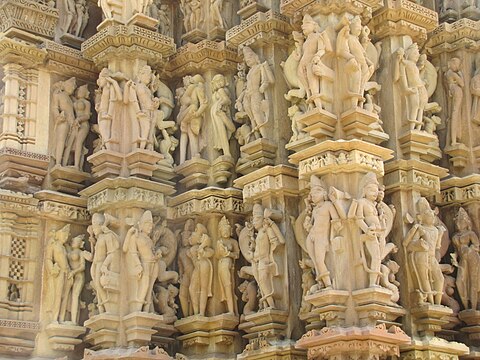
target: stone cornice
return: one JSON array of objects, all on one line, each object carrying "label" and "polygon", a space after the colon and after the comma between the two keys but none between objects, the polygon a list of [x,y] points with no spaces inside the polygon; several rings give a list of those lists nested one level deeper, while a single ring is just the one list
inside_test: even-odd
[{"label": "stone cornice", "polygon": [[291,32],[291,26],[288,17],[285,16],[277,12],[271,10],[265,13],[258,13],[241,22],[241,24],[229,29],[226,34],[226,40],[228,44],[236,47],[241,46],[248,46],[256,43],[277,42],[286,42]]},{"label": "stone cornice", "polygon": [[473,50],[477,50],[479,46],[477,43],[480,39],[480,21],[475,21],[465,18],[452,23],[443,23],[437,28],[429,34],[429,39],[427,43],[427,47],[430,48],[432,54],[438,54],[446,51],[451,52],[463,48],[470,48]]},{"label": "stone cornice", "polygon": [[372,19],[368,24],[377,39],[383,38],[387,36],[402,35],[410,35],[416,41],[425,41],[427,38],[427,33],[435,29],[438,25],[438,14],[434,11],[410,1],[406,0],[386,0],[385,6],[374,13]]},{"label": "stone cornice", "polygon": [[101,30],[81,44],[82,52],[86,58],[93,61],[97,66],[102,67],[107,65],[109,59],[119,56],[123,58],[142,59],[146,60],[150,65],[159,65],[166,61],[167,58],[175,53],[176,46],[172,38],[163,35],[153,31],[134,25],[125,25],[118,24],[111,25]]},{"label": "stone cornice", "polygon": [[179,48],[176,54],[171,57],[168,64],[166,73],[173,77],[181,77],[190,73],[194,73],[201,70],[212,69],[223,72],[236,70],[237,64],[242,61],[236,49],[229,46],[224,42],[217,42],[204,40],[197,44],[189,43]]},{"label": "stone cornice", "polygon": [[59,15],[59,11],[52,7],[42,4],[37,1],[23,0],[4,0],[0,5],[0,32],[4,33],[19,30],[34,34],[42,37],[53,38]]},{"label": "stone cornice", "polygon": [[372,12],[382,7],[383,5],[383,0],[282,0],[280,7],[282,14],[293,17],[300,14],[308,13],[311,15],[336,13],[338,14],[348,12],[357,15],[362,14],[368,18],[371,16]]},{"label": "stone cornice", "polygon": [[44,63],[47,55],[47,51],[38,47],[34,45],[28,44],[24,42],[12,39],[5,36],[1,36],[0,39],[0,63],[4,64],[6,63],[15,62],[23,65],[29,67],[37,66]]},{"label": "stone cornice", "polygon": [[44,42],[42,47],[48,51],[47,60],[46,64],[49,70],[60,72],[65,76],[75,76],[90,81],[95,81],[97,77],[97,73],[95,65],[92,62],[85,59],[80,51],[57,43],[53,41],[48,40]]},{"label": "stone cornice", "polygon": [[480,174],[474,174],[461,178],[457,177],[453,177],[446,179],[441,182],[441,190],[439,195],[438,193],[435,199],[438,206],[445,207],[457,205],[458,206],[462,206],[471,202],[478,202],[480,199]]}]

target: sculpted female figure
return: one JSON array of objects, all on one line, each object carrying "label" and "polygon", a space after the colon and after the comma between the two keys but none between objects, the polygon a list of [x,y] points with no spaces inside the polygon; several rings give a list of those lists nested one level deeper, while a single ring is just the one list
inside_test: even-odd
[{"label": "sculpted female figure", "polygon": [[[79,306],[80,294],[83,288],[85,281],[85,258],[83,252],[84,234],[72,238],[71,243],[71,248],[68,252],[68,260],[71,270],[68,274],[67,279],[68,285],[65,293],[69,295],[66,299],[70,299],[70,308],[71,320],[74,324],[78,324]],[[67,301],[62,302],[62,312],[64,315],[67,305]]]},{"label": "sculpted female figure", "polygon": [[461,119],[462,113],[461,109],[463,98],[463,89],[465,84],[462,72],[460,71],[461,61],[459,58],[453,58],[448,62],[449,68],[445,74],[445,75],[448,86],[448,92],[451,99],[449,102],[450,108],[450,117],[449,121],[450,137],[450,145],[457,145],[458,135],[462,134],[462,128]]},{"label": "sculpted female figure", "polygon": [[46,304],[51,307],[49,311],[52,315],[52,320],[54,323],[63,322],[64,320],[65,312],[61,313],[61,307],[65,308],[69,298],[65,297],[66,287],[67,277],[70,271],[70,267],[68,261],[67,252],[65,245],[70,235],[70,225],[67,225],[62,228],[52,232],[53,237],[47,246],[45,257],[46,274],[49,281],[49,290]]},{"label": "sculpted female figure", "polygon": [[480,243],[477,235],[472,230],[472,222],[467,212],[461,207],[455,217],[455,224],[458,232],[453,236],[452,241],[455,247],[455,253],[458,262],[457,264],[458,268],[456,281],[456,285],[462,302],[465,309],[470,309],[477,310],[478,300],[478,294],[480,290],[480,253]]},{"label": "sculpted female figure", "polygon": [[63,156],[66,145],[67,139],[75,120],[74,106],[72,96],[76,88],[76,79],[72,77],[66,81],[60,81],[53,85],[54,90],[52,102],[53,113],[55,124],[55,138],[53,155],[55,159],[55,165],[62,165]]},{"label": "sculpted female figure", "polygon": [[476,125],[480,125],[480,66],[476,68],[475,73],[470,82],[470,89],[472,96],[472,111],[471,109],[472,122],[476,124]]},{"label": "sculpted female figure", "polygon": [[213,77],[211,84],[212,88],[212,95],[211,114],[213,129],[213,138],[214,148],[223,152],[223,155],[231,156],[229,144],[229,140],[236,129],[230,115],[231,100],[224,75],[218,74]]},{"label": "sculpted female figure", "polygon": [[185,90],[181,96],[180,101],[181,105],[179,113],[177,117],[177,121],[180,126],[181,133],[180,142],[180,165],[187,159],[187,145],[190,151],[190,158],[199,157],[201,149],[200,136],[204,114],[208,105],[208,100],[206,97],[204,81],[203,77],[198,74],[192,77],[189,76],[184,79],[184,86]]},{"label": "sculpted female figure", "polygon": [[189,297],[189,288],[194,267],[193,262],[189,255],[190,249],[190,238],[195,226],[193,219],[188,219],[185,224],[183,232],[181,234],[181,246],[179,250],[178,259],[179,273],[180,277],[179,282],[180,284],[179,295],[180,304],[184,318],[192,315],[192,309]]},{"label": "sculpted female figure", "polygon": [[73,124],[67,141],[67,145],[64,153],[63,164],[67,166],[70,154],[73,146],[74,158],[74,167],[78,170],[82,170],[84,151],[84,144],[89,132],[90,128],[89,122],[91,114],[91,104],[89,100],[90,93],[88,89],[88,85],[83,85],[78,88],[76,94],[76,99],[74,103],[75,116],[75,120]]},{"label": "sculpted female figure", "polygon": [[407,235],[403,243],[407,257],[407,269],[415,291],[420,295],[419,301],[420,305],[426,301],[433,305],[441,305],[444,283],[444,278],[437,258],[437,254],[441,248],[441,244],[443,233],[447,230],[442,226],[435,226],[436,216],[430,205],[426,199],[422,197],[417,204],[419,222],[413,226]]},{"label": "sculpted female figure", "polygon": [[223,7],[223,1],[225,0],[210,0],[210,4],[211,4],[210,8],[211,16],[213,27],[218,27],[222,29],[226,28],[225,27],[225,22],[224,20],[221,12]]},{"label": "sculpted female figure", "polygon": [[193,307],[193,314],[196,315],[205,316],[206,309],[208,298],[212,296],[213,266],[210,258],[214,256],[214,250],[210,247],[211,243],[211,240],[207,233],[206,227],[199,223],[195,226],[195,230],[192,234],[190,240],[191,247],[189,253],[194,265],[189,290],[190,297]]},{"label": "sculpted female figure", "polygon": [[330,274],[325,262],[326,255],[330,250],[331,232],[331,227],[337,228],[341,227],[339,220],[347,218],[345,212],[341,205],[337,202],[334,196],[335,191],[331,192],[331,201],[327,201],[327,187],[325,183],[315,175],[312,175],[310,181],[310,193],[307,206],[307,215],[304,221],[304,228],[308,235],[306,241],[306,245],[307,251],[314,264],[316,275],[316,280],[318,283],[322,282],[325,288],[330,288],[332,285]]},{"label": "sculpted female figure", "polygon": [[231,237],[232,229],[230,224],[225,216],[219,221],[219,230],[220,238],[217,242],[215,255],[218,260],[218,275],[221,291],[221,301],[226,302],[228,313],[232,314],[236,314],[235,306],[234,283],[234,274],[235,260],[239,258],[239,254],[240,250],[237,241]]},{"label": "sculpted female figure", "polygon": [[322,58],[327,52],[332,50],[330,42],[325,32],[320,32],[320,26],[310,15],[306,14],[303,19],[302,30],[305,37],[302,47],[302,55],[299,62],[297,73],[301,86],[305,91],[308,103],[322,110],[322,100],[328,97],[322,85],[324,78],[333,79],[333,71],[323,63]]}]

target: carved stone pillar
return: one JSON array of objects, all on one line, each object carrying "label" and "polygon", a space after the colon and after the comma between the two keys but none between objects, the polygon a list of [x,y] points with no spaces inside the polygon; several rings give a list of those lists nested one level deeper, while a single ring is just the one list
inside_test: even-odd
[{"label": "carved stone pillar", "polygon": [[[182,335],[177,337],[181,344],[181,352],[188,356],[205,356],[210,353],[213,358],[230,358],[240,350],[240,340],[238,334],[235,330],[239,322],[238,302],[235,294],[238,283],[236,277],[240,252],[234,226],[244,218],[244,210],[240,191],[236,189],[207,188],[199,190],[190,190],[172,198],[169,204],[169,219],[183,230],[180,236],[182,240],[181,249],[179,253],[179,263],[185,264],[189,257],[193,268],[192,276],[187,275],[187,269],[184,264],[180,269],[180,303],[183,315],[174,325]],[[187,231],[196,231],[187,227],[189,221],[196,230],[199,223],[203,226],[209,239],[210,256],[206,259],[200,260],[195,257],[191,257],[197,250],[192,235],[189,242],[183,239]],[[202,295],[193,291],[195,285],[199,286],[200,292],[209,291],[206,305],[203,310],[200,300],[200,314],[192,306],[192,296],[198,297]],[[226,267],[224,262],[229,256],[220,249],[224,246],[228,247],[228,253],[234,253],[230,260],[231,268]],[[226,291],[232,296],[230,306]],[[194,277],[200,271],[200,279]],[[233,305],[233,309],[228,308]]]}]

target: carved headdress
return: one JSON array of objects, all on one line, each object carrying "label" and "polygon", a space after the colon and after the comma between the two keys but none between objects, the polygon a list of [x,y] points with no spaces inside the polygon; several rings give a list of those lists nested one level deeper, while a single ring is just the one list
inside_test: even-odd
[{"label": "carved headdress", "polygon": [[255,203],[253,207],[252,214],[254,216],[264,216],[264,209],[262,205],[258,203]]},{"label": "carved headdress", "polygon": [[231,226],[229,221],[228,220],[225,216],[223,216],[219,223],[219,228],[229,228],[231,231]]},{"label": "carved headdress", "polygon": [[472,226],[471,218],[465,209],[461,207],[458,211],[454,219],[456,224],[458,220],[459,221],[465,221],[467,225],[467,229],[470,230],[471,230]]},{"label": "carved headdress", "polygon": [[376,174],[373,172],[368,172],[360,181],[359,185],[359,189],[360,197],[363,198],[365,197],[365,189],[370,185],[374,185],[379,186],[379,183]]},{"label": "carved headdress", "polygon": [[425,197],[421,197],[417,202],[417,208],[418,214],[423,214],[427,212],[428,211],[433,211],[428,201]]},{"label": "carved headdress", "polygon": [[146,210],[142,215],[139,221],[139,225],[141,226],[143,224],[148,222],[153,224],[153,218],[152,214],[150,210]]},{"label": "carved headdress", "polygon": [[322,188],[326,191],[327,190],[327,186],[325,182],[321,179],[315,175],[311,175],[310,182],[310,187],[311,189],[318,188]]}]

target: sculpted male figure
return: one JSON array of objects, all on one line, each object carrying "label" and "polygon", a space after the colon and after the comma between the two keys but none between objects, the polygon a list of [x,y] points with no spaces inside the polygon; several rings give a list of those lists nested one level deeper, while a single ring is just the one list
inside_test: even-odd
[{"label": "sculpted male figure", "polygon": [[275,302],[274,298],[275,292],[273,278],[280,275],[278,271],[278,266],[274,257],[274,253],[277,247],[285,244],[285,240],[278,227],[272,220],[264,215],[264,210],[263,206],[259,204],[255,204],[253,208],[253,215],[252,222],[253,226],[257,232],[254,243],[252,267],[254,277],[258,284],[261,296],[260,301],[264,308],[269,309],[275,309]]},{"label": "sculpted male figure", "polygon": [[251,122],[252,127],[252,131],[258,139],[258,132],[264,139],[267,135],[265,126],[268,121],[269,105],[267,98],[267,90],[274,82],[274,76],[267,62],[261,63],[257,54],[248,47],[244,47],[243,50],[244,58],[245,62],[250,69],[246,78],[246,87],[243,96],[243,107]]},{"label": "sculpted male figure", "polygon": [[315,175],[311,175],[309,202],[307,210],[307,215],[304,222],[304,227],[308,234],[306,241],[307,251],[315,266],[316,280],[319,284],[322,281],[325,288],[330,288],[332,285],[330,274],[325,262],[326,254],[330,251],[331,231],[332,225],[338,229],[341,225],[339,222],[340,218],[345,219],[346,215],[344,210],[334,197],[335,191],[330,194],[332,201],[327,201],[327,188],[325,183]]},{"label": "sculpted male figure", "polygon": [[[356,208],[357,223],[363,233],[361,237],[362,242],[361,247],[362,259],[365,269],[369,276],[369,287],[378,286],[382,258],[381,237],[385,230],[379,216],[376,202],[379,195],[379,185],[375,174],[371,172],[366,174],[360,183],[361,198],[357,200],[357,210]],[[367,258],[363,250],[365,249],[371,262],[368,264]]]},{"label": "sculpted male figure", "polygon": [[114,288],[117,284],[116,282],[119,271],[119,245],[118,235],[108,228],[109,222],[104,214],[96,213],[92,217],[92,225],[89,226],[88,231],[90,235],[90,242],[93,253],[84,252],[86,259],[92,262],[91,271],[91,275],[98,302],[98,309],[101,314],[106,311],[105,306],[109,302],[108,291]]},{"label": "sculpted male figure", "polygon": [[303,19],[302,30],[305,37],[302,47],[302,55],[299,62],[297,74],[300,81],[301,86],[306,93],[307,100],[311,106],[313,105],[322,110],[322,98],[329,96],[321,86],[321,80],[325,77],[332,77],[332,70],[323,63],[322,58],[326,52],[332,50],[330,42],[325,32],[320,32],[320,26],[310,15],[306,14]]},{"label": "sculpted male figure", "polygon": [[127,254],[126,265],[129,276],[128,280],[129,290],[129,304],[131,312],[138,311],[149,311],[152,304],[152,291],[158,269],[156,265],[159,256],[153,252],[154,246],[153,242],[150,236],[154,225],[151,211],[145,211],[136,225],[132,226],[128,231],[123,246],[123,252]]},{"label": "sculpted male figure", "polygon": [[410,130],[420,130],[422,126],[424,109],[428,102],[428,94],[418,66],[420,55],[417,44],[414,43],[405,50],[401,47],[397,52],[397,56],[398,58],[395,73],[395,81],[400,81],[404,94],[406,102],[406,107],[407,119],[410,124]]}]

